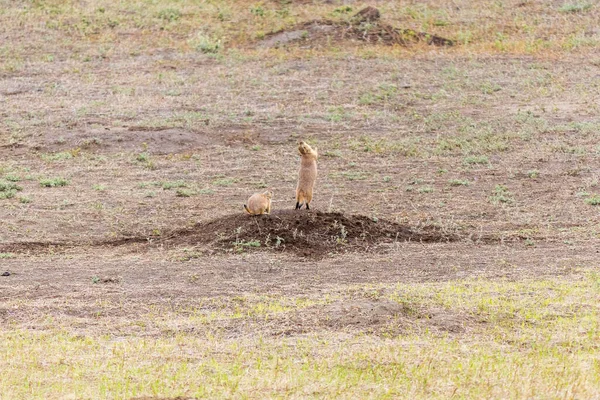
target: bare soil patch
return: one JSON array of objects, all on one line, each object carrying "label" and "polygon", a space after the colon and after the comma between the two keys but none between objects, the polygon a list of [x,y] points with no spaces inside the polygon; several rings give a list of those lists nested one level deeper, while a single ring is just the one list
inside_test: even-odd
[{"label": "bare soil patch", "polygon": [[[389,332],[407,331],[421,326],[442,332],[462,333],[465,328],[465,323],[469,322],[469,318],[444,310],[421,310],[409,305],[386,299],[357,299],[353,300],[337,301],[322,307],[317,314],[319,318],[318,325],[336,329],[354,329],[363,331],[378,332],[382,331]],[[307,309],[298,312],[302,314],[306,314],[311,310]]]},{"label": "bare soil patch", "polygon": [[381,15],[378,9],[371,7],[367,7],[354,15],[349,21],[315,20],[300,24],[288,30],[279,31],[268,35],[258,43],[258,47],[270,48],[295,43],[317,47],[325,45],[330,45],[332,41],[357,42],[372,44],[396,45],[407,46],[412,43],[425,42],[430,45],[441,46],[454,46],[454,41],[424,32],[420,32],[410,29],[397,28],[380,20]]}]

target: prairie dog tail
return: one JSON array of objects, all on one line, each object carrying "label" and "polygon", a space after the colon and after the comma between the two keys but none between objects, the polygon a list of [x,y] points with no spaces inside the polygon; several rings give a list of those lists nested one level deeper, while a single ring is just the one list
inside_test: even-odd
[{"label": "prairie dog tail", "polygon": [[251,215],[253,215],[253,214],[248,208],[246,204],[243,205],[243,206],[247,213]]}]

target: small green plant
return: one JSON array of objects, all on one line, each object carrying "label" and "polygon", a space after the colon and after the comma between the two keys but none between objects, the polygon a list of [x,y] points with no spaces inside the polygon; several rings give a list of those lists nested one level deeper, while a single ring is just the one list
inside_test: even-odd
[{"label": "small green plant", "polygon": [[329,157],[336,158],[342,157],[342,154],[340,150],[328,150],[323,153],[323,156]]},{"label": "small green plant", "polygon": [[94,284],[98,284],[100,282],[100,278],[97,276],[93,276],[91,279],[92,283]]},{"label": "small green plant", "polygon": [[197,51],[199,51],[205,54],[215,54],[219,52],[221,48],[221,40],[216,40],[207,35],[203,34],[204,33],[199,33],[196,37],[196,39],[192,42]]},{"label": "small green plant", "polygon": [[578,2],[576,3],[566,3],[562,5],[559,9],[560,12],[569,13],[578,13],[590,10],[592,6],[592,4],[587,2]]},{"label": "small green plant", "polygon": [[61,161],[68,160],[74,158],[74,155],[72,151],[66,151],[64,152],[60,152],[52,154],[42,154],[41,157],[44,161]]},{"label": "small green plant", "polygon": [[215,191],[211,189],[206,189],[200,189],[199,192],[200,194],[207,195],[211,195],[215,193]]},{"label": "small green plant", "polygon": [[428,186],[422,186],[424,187],[420,187],[417,191],[419,193],[430,193],[434,192],[434,189],[432,187]]},{"label": "small green plant", "polygon": [[494,83],[488,82],[486,82],[481,85],[481,91],[485,94],[491,94],[493,93],[501,90],[501,87],[498,85]]},{"label": "small green plant", "polygon": [[161,10],[157,15],[157,17],[164,20],[168,22],[171,22],[176,21],[180,19],[182,15],[180,11],[176,9],[172,8],[166,8],[168,9]]},{"label": "small green plant", "polygon": [[346,14],[351,13],[353,9],[352,8],[351,6],[341,6],[336,8],[330,13],[333,15],[342,15]]},{"label": "small green plant", "polygon": [[12,175],[6,175],[4,179],[11,182],[19,182],[21,180],[18,176]]},{"label": "small green plant", "polygon": [[18,198],[20,203],[25,204],[32,202],[31,201],[31,199],[29,197],[25,196],[21,196]]},{"label": "small green plant", "polygon": [[4,259],[13,258],[16,256],[12,253],[0,253],[0,259]]},{"label": "small green plant", "polygon": [[347,232],[345,226],[342,224],[340,224],[340,232],[336,239],[337,244],[343,244],[341,245],[347,244]]},{"label": "small green plant", "polygon": [[255,145],[251,147],[252,152],[253,151],[257,151],[261,150],[261,146],[259,145]]},{"label": "small green plant", "polygon": [[150,155],[146,152],[141,152],[143,153],[139,153],[136,157],[136,161],[143,163],[146,163],[150,161]]},{"label": "small green plant", "polygon": [[278,248],[279,248],[284,241],[284,239],[278,236],[277,235],[276,240],[275,247]]},{"label": "small green plant", "polygon": [[97,191],[104,191],[106,190],[106,186],[99,184],[95,184],[97,185],[93,185],[93,189]]},{"label": "small green plant", "polygon": [[220,178],[213,181],[212,182],[213,185],[218,186],[230,186],[237,181],[236,179],[232,178]]},{"label": "small green plant", "polygon": [[255,15],[256,16],[263,17],[265,16],[265,12],[264,8],[260,6],[255,6],[257,7],[251,7],[250,10],[251,14]]},{"label": "small green plant", "polygon": [[506,204],[511,204],[515,201],[512,194],[505,185],[499,184],[495,186],[492,196],[490,196],[490,201],[495,204],[501,203]]},{"label": "small green plant", "polygon": [[383,179],[384,182],[391,182],[391,179],[393,179],[389,176],[384,176]]},{"label": "small green plant", "polygon": [[469,156],[464,159],[464,163],[468,165],[476,165],[478,164],[485,165],[489,164],[489,160],[487,156],[481,155],[483,156]]},{"label": "small green plant", "polygon": [[534,169],[527,172],[528,177],[532,179],[534,179],[538,177],[539,175],[539,171]]},{"label": "small green plant", "polygon": [[261,241],[257,240],[248,241],[237,239],[233,243],[235,252],[243,252],[245,249],[250,248],[257,248],[261,246]]},{"label": "small green plant", "polygon": [[352,171],[348,172],[342,172],[341,175],[345,177],[347,179],[352,181],[355,180],[362,180],[366,179],[366,175],[362,172],[358,171]]},{"label": "small green plant", "polygon": [[57,177],[55,178],[44,178],[39,180],[40,185],[43,187],[59,187],[68,185],[69,181],[61,177]]},{"label": "small green plant", "polygon": [[196,195],[197,193],[196,191],[189,189],[179,188],[181,189],[177,189],[176,194],[177,197],[190,197]]},{"label": "small green plant", "polygon": [[600,195],[598,195],[596,194],[584,200],[587,204],[595,206],[600,205]]},{"label": "small green plant", "polygon": [[449,181],[450,186],[467,186],[471,183],[467,180],[453,179]]},{"label": "small green plant", "polygon": [[12,182],[0,182],[0,199],[8,199],[13,198],[16,194],[17,191],[21,191],[22,187],[19,186]]},{"label": "small green plant", "polygon": [[188,185],[185,181],[179,180],[177,181],[168,181],[160,182],[159,185],[164,190],[169,190],[173,188],[183,188],[188,187]]}]

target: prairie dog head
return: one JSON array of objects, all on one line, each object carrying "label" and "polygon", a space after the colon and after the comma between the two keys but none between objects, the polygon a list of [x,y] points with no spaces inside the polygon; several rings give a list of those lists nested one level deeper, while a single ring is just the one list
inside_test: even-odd
[{"label": "prairie dog head", "polygon": [[268,190],[262,193],[262,195],[268,199],[272,199],[273,195],[273,191],[272,190]]},{"label": "prairie dog head", "polygon": [[317,155],[317,149],[312,149],[310,145],[303,141],[299,141],[298,144],[298,150],[301,156],[302,155],[310,154],[315,156],[316,159]]}]

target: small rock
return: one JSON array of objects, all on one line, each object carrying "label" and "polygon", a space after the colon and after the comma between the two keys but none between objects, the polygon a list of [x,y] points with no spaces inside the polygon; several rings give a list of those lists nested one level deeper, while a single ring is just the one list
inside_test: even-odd
[{"label": "small rock", "polygon": [[356,13],[353,17],[354,21],[358,23],[365,22],[374,22],[380,19],[381,14],[380,14],[379,10],[373,7],[369,6]]},{"label": "small rock", "polygon": [[10,272],[6,271],[2,273],[1,276],[9,276],[11,275]]}]

